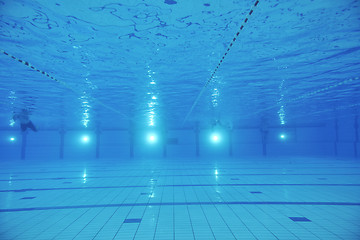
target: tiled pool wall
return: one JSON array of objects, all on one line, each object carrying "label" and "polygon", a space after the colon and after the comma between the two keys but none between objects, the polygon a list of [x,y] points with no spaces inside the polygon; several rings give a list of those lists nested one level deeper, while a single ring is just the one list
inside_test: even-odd
[{"label": "tiled pool wall", "polygon": [[[157,141],[149,144],[147,137],[150,131],[146,129],[136,130],[132,133],[125,129],[103,129],[99,131],[86,129],[82,130],[66,130],[63,134],[57,130],[39,130],[39,132],[27,132],[25,138],[18,128],[0,131],[0,159],[16,159],[23,158],[27,159],[58,158],[107,158],[170,157],[188,158],[199,157],[231,157],[252,156],[256,157],[265,156],[305,156],[344,157],[355,158],[360,156],[359,129],[359,119],[355,117],[338,119],[338,121],[331,120],[319,125],[293,126],[287,125],[283,127],[269,127],[266,138],[259,127],[245,127],[235,128],[231,131],[227,130],[219,131],[219,140],[215,144],[211,139],[211,135],[218,130],[201,128],[197,131],[193,128],[179,130],[175,129],[170,129],[165,132],[161,129],[151,131],[157,133]],[[81,138],[86,135],[90,139],[85,144]],[[9,141],[12,136],[15,141]]]}]

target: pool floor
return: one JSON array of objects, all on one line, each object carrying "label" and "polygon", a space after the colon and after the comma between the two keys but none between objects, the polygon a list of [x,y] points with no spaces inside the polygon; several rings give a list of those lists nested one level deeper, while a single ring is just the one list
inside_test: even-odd
[{"label": "pool floor", "polygon": [[0,239],[267,239],[360,239],[360,161],[352,159],[302,158],[245,158],[243,159],[163,159],[111,160],[101,159],[84,162],[75,159],[63,161],[59,160],[38,161],[30,160],[0,162]]}]

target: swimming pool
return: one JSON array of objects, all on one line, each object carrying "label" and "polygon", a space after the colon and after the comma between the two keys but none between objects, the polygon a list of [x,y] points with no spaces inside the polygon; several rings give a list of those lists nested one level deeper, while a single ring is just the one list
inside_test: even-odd
[{"label": "swimming pool", "polygon": [[359,26],[359,1],[240,1],[236,0],[198,1],[157,0],[153,1],[64,1],[58,2],[17,0],[0,2],[1,52],[0,111],[0,236],[5,239],[66,239],[70,238],[125,239],[213,239],[355,239],[359,238],[358,216],[354,213],[359,209],[359,107],[360,103]]}]

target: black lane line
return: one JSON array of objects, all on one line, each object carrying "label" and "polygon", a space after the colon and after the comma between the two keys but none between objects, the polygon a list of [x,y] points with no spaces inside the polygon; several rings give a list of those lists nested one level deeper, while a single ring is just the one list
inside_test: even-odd
[{"label": "black lane line", "polygon": [[76,209],[87,208],[93,208],[116,207],[128,207],[151,206],[172,206],[195,205],[306,205],[310,205],[320,206],[318,205],[327,206],[360,206],[360,202],[273,202],[247,201],[249,202],[241,201],[230,201],[228,202],[179,202],[145,203],[137,203],[115,204],[108,204],[86,205],[63,206],[43,207],[22,208],[4,209],[0,209],[0,212],[14,212],[31,211],[54,210]]},{"label": "black lane line", "polygon": [[[250,186],[318,186],[322,187],[331,186],[352,187],[356,187],[360,186],[360,184],[301,184],[293,183],[285,184],[269,183],[265,184],[257,183],[252,183],[254,184],[248,183],[250,184],[196,184],[162,185],[155,185],[158,187],[212,187],[216,186],[225,187]],[[42,191],[65,190],[78,190],[101,189],[108,189],[131,188],[145,188],[154,185],[126,185],[122,186],[107,186],[87,187],[83,187],[61,188],[48,188],[36,189],[32,188],[26,189],[16,189],[0,190],[0,192],[21,192],[38,191]]]}]

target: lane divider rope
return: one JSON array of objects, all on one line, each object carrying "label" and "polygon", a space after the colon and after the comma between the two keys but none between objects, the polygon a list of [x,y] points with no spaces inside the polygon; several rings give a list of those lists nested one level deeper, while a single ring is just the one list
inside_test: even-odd
[{"label": "lane divider rope", "polygon": [[[77,90],[70,86],[65,82],[58,79],[48,73],[37,68],[28,62],[18,58],[5,51],[1,49],[0,48],[0,52],[9,57],[15,61],[16,61],[23,64],[29,68],[35,71],[40,73],[46,77],[62,85],[76,94],[83,95],[83,93]],[[89,96],[88,98],[100,105],[108,109],[121,115],[126,118],[126,117],[123,113],[118,110],[114,108],[109,106],[96,98]]]},{"label": "lane divider rope", "polygon": [[[355,103],[353,104],[345,105],[337,107],[333,109],[326,109],[321,111],[311,112],[306,114],[307,117],[319,114],[322,114],[330,112],[334,112],[338,111],[345,110],[355,107],[359,107],[360,105],[360,103]],[[323,117],[321,118],[323,121],[328,120],[339,118],[344,118],[358,115],[357,111],[356,113],[355,111],[354,113],[346,115],[337,116],[335,115],[331,117],[323,118]],[[304,116],[297,116],[293,117],[289,117],[288,119],[292,119],[290,120],[302,118]]]},{"label": "lane divider rope", "polygon": [[202,88],[199,94],[196,99],[192,105],[183,122],[183,124],[187,121],[193,110],[195,106],[196,106],[204,91],[211,82],[213,79],[216,73],[222,64],[225,58],[228,54],[230,50],[234,44],[238,37],[240,33],[243,29],[245,25],[248,21],[250,17],[253,13],[254,12],[254,8],[259,4],[259,0],[256,0],[256,1],[252,7],[251,7],[249,12],[246,16],[244,20],[236,34],[233,38],[229,45],[227,49],[222,56],[216,67],[213,71],[210,77]]},{"label": "lane divider rope", "polygon": [[[300,100],[306,99],[313,96],[321,93],[326,92],[332,89],[345,84],[348,84],[354,81],[358,81],[360,77],[356,77],[354,78],[347,79],[332,85],[313,91],[310,92],[310,91],[297,97],[286,100],[284,98],[282,106],[283,105],[286,105],[290,103],[297,102],[302,101]],[[272,109],[279,107],[281,105],[278,103],[274,105],[273,105],[255,112],[253,112],[249,114],[243,115],[243,119],[244,118],[259,114],[259,113]]]}]

